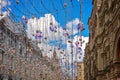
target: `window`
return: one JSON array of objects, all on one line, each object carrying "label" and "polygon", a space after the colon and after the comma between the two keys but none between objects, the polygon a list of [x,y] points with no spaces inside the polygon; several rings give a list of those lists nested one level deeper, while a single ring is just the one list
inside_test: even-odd
[{"label": "window", "polygon": [[119,60],[120,56],[120,39],[118,40],[117,49],[117,57]]}]

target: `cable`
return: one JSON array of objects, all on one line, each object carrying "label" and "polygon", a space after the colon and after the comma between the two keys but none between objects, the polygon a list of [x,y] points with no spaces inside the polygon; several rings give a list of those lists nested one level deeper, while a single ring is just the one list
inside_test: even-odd
[{"label": "cable", "polygon": [[63,9],[64,9],[62,0],[60,0],[60,3]]},{"label": "cable", "polygon": [[41,13],[36,9],[36,6],[35,8],[31,0],[29,0],[30,3],[37,13],[37,14]]},{"label": "cable", "polygon": [[51,1],[51,5],[52,3],[53,8],[57,13],[58,9],[56,9],[52,0]]},{"label": "cable", "polygon": [[50,13],[52,12],[48,10],[43,3],[42,0],[41,1],[40,0],[41,4],[45,10],[49,12]]},{"label": "cable", "polygon": [[20,1],[22,2],[20,2],[24,8],[25,10],[26,8],[26,11],[33,15],[37,15],[36,14],[29,11],[31,9],[27,9],[25,5],[23,4],[22,0]]},{"label": "cable", "polygon": [[[14,21],[14,22],[18,22],[20,21],[16,18],[19,16],[16,17],[14,13],[13,13],[8,9],[8,5],[6,8],[6,10],[11,13],[9,14],[11,19]],[[12,17],[13,18],[11,18],[11,17]]]},{"label": "cable", "polygon": [[30,14],[27,14],[18,9],[15,5],[13,6],[16,11],[20,11],[18,12],[22,14],[22,15],[29,16],[30,18]]}]

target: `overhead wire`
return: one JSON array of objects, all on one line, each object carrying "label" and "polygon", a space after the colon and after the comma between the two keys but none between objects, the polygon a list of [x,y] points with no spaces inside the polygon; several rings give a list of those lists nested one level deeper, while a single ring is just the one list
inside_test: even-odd
[{"label": "overhead wire", "polygon": [[14,10],[15,10],[22,14],[23,15],[30,17],[32,15],[25,13],[19,9],[14,5],[13,6]]},{"label": "overhead wire", "polygon": [[41,14],[36,8],[35,6],[34,8],[34,5],[31,0],[29,0],[29,2],[34,9],[37,13],[37,14]]},{"label": "overhead wire", "polygon": [[37,15],[36,14],[30,11],[29,10],[31,9],[27,9],[25,5],[23,4],[22,0],[20,1],[22,2],[20,2],[22,6],[23,6],[26,11],[27,12],[33,15]]},{"label": "overhead wire", "polygon": [[62,0],[60,0],[60,3],[63,9],[64,9],[63,3]]},{"label": "overhead wire", "polygon": [[8,0],[7,1],[7,6],[5,7],[8,14],[9,11],[10,18],[15,22],[19,22],[20,21],[16,18],[19,17],[19,16],[16,17],[14,13],[13,14],[11,10],[9,10],[8,5]]},{"label": "overhead wire", "polygon": [[[73,56],[74,58],[73,51],[73,38],[72,40],[71,47],[72,45],[71,50],[71,60],[72,66],[71,64],[72,72],[72,80],[74,80],[74,61]],[[71,13],[72,11],[71,15],[72,13],[71,18],[73,18],[73,4],[72,0],[71,1],[72,9]],[[73,33],[73,28],[74,30],[73,25],[73,20],[72,23],[72,35]]]},{"label": "overhead wire", "polygon": [[48,10],[45,5],[44,5],[42,0],[40,0],[41,4],[45,10],[49,12],[50,13],[52,12]]},{"label": "overhead wire", "polygon": [[[25,9],[29,12],[26,13],[25,13],[19,9],[14,5],[13,4],[13,9],[14,7],[13,11],[14,9],[23,15],[24,15],[28,17],[32,16],[30,14],[33,14],[33,13],[29,11],[25,6]],[[43,3],[43,1],[41,0],[41,5],[42,3],[43,8],[49,12],[50,12],[45,6]],[[53,13],[56,13],[56,10],[54,7],[55,11],[51,12]],[[39,12],[39,14],[46,14],[44,13],[43,13]],[[21,2],[21,3],[24,7],[23,2]],[[60,11],[63,10],[65,9],[60,9]],[[78,5],[74,6],[75,7]],[[69,8],[71,8],[70,6]],[[38,13],[38,11],[36,12]],[[29,14],[27,13],[31,13]],[[34,15],[36,15],[35,13]],[[34,8],[35,8],[35,7],[34,6]],[[57,10],[57,12],[58,12],[58,11]]]},{"label": "overhead wire", "polygon": [[54,4],[53,1],[54,0],[51,0],[51,5],[52,3],[53,8],[56,12],[57,14],[58,9],[56,9]]}]

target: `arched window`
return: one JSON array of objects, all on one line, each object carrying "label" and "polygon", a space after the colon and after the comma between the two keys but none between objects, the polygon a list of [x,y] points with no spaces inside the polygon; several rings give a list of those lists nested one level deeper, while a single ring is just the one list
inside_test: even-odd
[{"label": "arched window", "polygon": [[120,38],[119,38],[117,46],[117,58],[120,59]]}]

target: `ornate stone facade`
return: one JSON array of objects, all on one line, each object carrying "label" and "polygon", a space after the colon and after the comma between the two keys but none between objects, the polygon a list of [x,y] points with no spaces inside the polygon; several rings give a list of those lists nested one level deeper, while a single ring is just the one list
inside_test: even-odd
[{"label": "ornate stone facade", "polygon": [[88,44],[85,50],[85,56],[84,60],[85,68],[85,80],[119,80],[120,78],[120,1],[118,0],[93,0],[93,8],[91,16],[89,19],[89,25],[90,35]]}]

